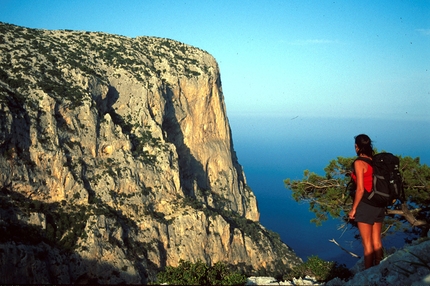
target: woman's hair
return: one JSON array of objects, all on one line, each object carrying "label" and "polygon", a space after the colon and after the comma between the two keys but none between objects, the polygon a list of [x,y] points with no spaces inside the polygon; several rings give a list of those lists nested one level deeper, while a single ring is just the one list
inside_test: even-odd
[{"label": "woman's hair", "polygon": [[363,154],[368,156],[372,158],[374,153],[371,139],[366,135],[364,134],[360,134],[355,137],[355,143],[358,147],[357,155]]}]

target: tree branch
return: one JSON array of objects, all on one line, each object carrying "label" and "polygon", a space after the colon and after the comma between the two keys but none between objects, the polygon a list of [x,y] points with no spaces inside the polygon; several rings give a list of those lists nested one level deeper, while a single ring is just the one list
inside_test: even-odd
[{"label": "tree branch", "polygon": [[420,227],[424,226],[428,226],[428,224],[426,221],[422,220],[417,220],[414,215],[408,208],[406,202],[403,202],[402,205],[402,209],[400,210],[393,210],[387,209],[386,215],[400,215],[404,217],[406,221],[407,221],[413,226]]},{"label": "tree branch", "polygon": [[347,250],[340,245],[335,239],[332,239],[328,241],[332,242],[341,248],[341,249],[349,254],[354,257],[359,258],[361,257],[359,256],[358,255]]},{"label": "tree branch", "polygon": [[[308,181],[304,182],[300,182],[308,187],[310,187],[309,186],[316,189],[323,189],[331,187],[342,187],[334,180],[326,180],[324,181],[319,182],[319,185],[314,184]],[[326,183],[329,182],[331,181],[331,183]]]}]

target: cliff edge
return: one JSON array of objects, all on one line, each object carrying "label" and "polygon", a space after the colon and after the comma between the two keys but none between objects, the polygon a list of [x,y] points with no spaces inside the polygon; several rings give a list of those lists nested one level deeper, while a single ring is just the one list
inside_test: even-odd
[{"label": "cliff edge", "polygon": [[31,29],[0,23],[0,205],[0,283],[145,283],[154,281],[156,273],[167,265],[176,266],[180,260],[201,261],[211,264],[222,261],[250,274],[262,269],[270,273],[290,268],[301,261],[288,246],[282,243],[278,235],[260,225],[256,197],[247,185],[244,173],[235,155],[222,91],[219,68],[214,58],[205,51],[172,40],[152,37],[129,38],[111,34],[63,30],[55,31]]}]

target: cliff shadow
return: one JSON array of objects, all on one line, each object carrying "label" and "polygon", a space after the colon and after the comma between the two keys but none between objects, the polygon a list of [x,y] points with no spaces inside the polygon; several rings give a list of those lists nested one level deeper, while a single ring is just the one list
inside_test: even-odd
[{"label": "cliff shadow", "polygon": [[[98,113],[96,125],[96,138],[100,138],[100,126],[101,122],[104,118],[104,115],[108,113],[112,115],[113,113],[116,118],[120,118],[114,110],[113,106],[119,98],[119,93],[115,87],[108,85],[108,91],[103,99],[101,95],[95,96],[91,96],[96,103],[97,111]],[[88,164],[82,161],[82,169],[81,176],[84,186],[87,191],[89,195],[89,203],[94,203],[96,199],[96,195],[94,190],[92,188],[87,176]],[[96,149],[98,153],[100,147],[98,143]]]},{"label": "cliff shadow", "polygon": [[175,145],[178,155],[180,180],[184,195],[196,198],[195,189],[195,183],[197,183],[197,188],[204,190],[209,190],[209,184],[206,171],[204,169],[203,165],[193,156],[189,147],[184,143],[184,135],[182,131],[173,99],[173,92],[167,85],[163,92],[163,96],[166,102],[165,105],[165,111],[162,125],[162,129],[167,133],[167,141]]},{"label": "cliff shadow", "polygon": [[[88,179],[87,173],[93,164],[84,161],[83,156],[80,161],[80,171],[75,169],[74,155],[82,153],[82,149],[79,142],[72,142],[70,134],[74,134],[79,133],[73,128],[69,127],[63,114],[64,111],[60,111],[65,108],[60,102],[56,102],[54,110],[56,111],[54,116],[57,123],[58,136],[59,146],[64,152],[66,160],[65,164],[68,168],[76,181],[82,181],[84,189],[88,192],[88,201],[93,204],[97,196],[96,195]],[[105,114],[113,112],[115,119],[119,117],[114,111],[113,106],[119,97],[119,93],[114,86],[108,86],[108,91],[104,96],[100,94],[92,95],[92,99],[95,104],[95,108],[92,105],[90,113],[96,110],[97,114],[97,120],[95,123],[96,135],[95,133],[96,138],[100,138],[100,125],[103,120]],[[96,152],[100,149],[99,143],[97,143]]]},{"label": "cliff shadow", "polygon": [[[0,139],[0,154],[4,156],[5,160],[10,162],[9,176],[5,176],[5,184],[11,184],[13,180],[14,168],[26,168],[29,174],[33,165],[30,156],[29,148],[31,144],[30,135],[30,117],[24,106],[26,99],[24,96],[8,89],[5,86],[0,89],[1,100],[0,104],[5,104],[10,112],[11,122],[9,120],[7,112],[2,111],[0,117],[0,136],[4,137]],[[16,162],[22,162],[19,164]]]},{"label": "cliff shadow", "polygon": [[116,88],[112,86],[108,86],[108,91],[104,98],[101,95],[93,96],[92,97],[96,104],[98,113],[98,121],[96,127],[96,131],[97,139],[100,135],[100,124],[103,119],[105,114],[109,113],[112,118],[112,114],[113,114],[115,118],[119,120],[124,126],[124,121],[115,111],[113,107],[113,106],[119,98],[119,93]]},{"label": "cliff shadow", "polygon": [[[124,230],[121,242],[110,236],[106,244],[107,250],[114,246],[124,250],[125,257],[135,268],[135,274],[129,273],[127,265],[119,268],[109,263],[99,260],[83,258],[75,249],[79,238],[86,237],[84,230],[88,220],[87,206],[70,206],[63,203],[48,203],[28,198],[4,185],[0,191],[0,264],[0,283],[27,284],[41,283],[48,284],[144,284],[155,279],[155,272],[160,269],[147,258],[147,245],[134,240],[130,234],[135,228],[124,216],[105,205],[99,205],[95,213],[115,218]],[[39,218],[30,222],[31,216]]]}]

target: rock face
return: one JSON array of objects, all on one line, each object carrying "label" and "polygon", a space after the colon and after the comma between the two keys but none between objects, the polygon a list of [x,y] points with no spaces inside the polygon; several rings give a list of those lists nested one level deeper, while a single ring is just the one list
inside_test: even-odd
[{"label": "rock face", "polygon": [[352,270],[355,274],[350,280],[346,281],[336,278],[328,282],[326,285],[417,285],[430,285],[430,240],[426,239],[415,244],[408,246],[389,255],[378,265],[365,270],[364,267],[364,262],[362,258]]},{"label": "rock face", "polygon": [[430,285],[430,239],[424,238],[413,242],[411,245],[406,245],[403,249],[397,250],[390,250],[391,254],[389,254],[383,259],[379,265],[372,267],[368,269],[364,269],[364,256],[350,270],[354,275],[346,281],[336,278],[327,282],[319,282],[313,277],[307,276],[303,278],[294,278],[293,281],[279,281],[273,277],[248,277],[246,285],[324,285],[328,286],[349,285],[411,285],[415,286]]},{"label": "rock face", "polygon": [[219,69],[214,58],[204,51],[172,40],[149,37],[130,38],[102,33],[36,30],[0,23],[0,187],[0,241],[0,283],[143,283],[154,281],[156,273],[167,265],[176,266],[180,260],[201,261],[211,264],[222,261],[250,273],[263,268],[270,272],[288,269],[301,261],[288,246],[281,242],[278,236],[260,225],[256,198],[247,183],[234,151],[222,91]]}]

